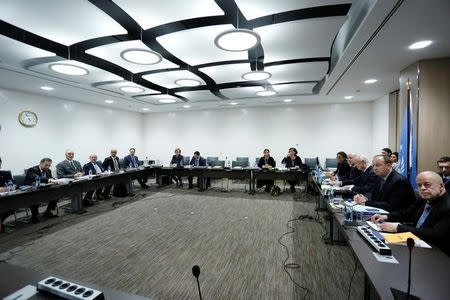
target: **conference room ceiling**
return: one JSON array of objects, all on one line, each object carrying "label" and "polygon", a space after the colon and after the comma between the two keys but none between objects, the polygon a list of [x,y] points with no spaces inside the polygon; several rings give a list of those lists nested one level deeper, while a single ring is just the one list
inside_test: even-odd
[{"label": "conference room ceiling", "polygon": [[[401,69],[419,59],[450,55],[450,47],[446,29],[450,27],[448,1],[378,1],[372,6],[334,67],[330,68],[331,52],[336,36],[346,25],[356,1],[342,0],[234,0],[168,0],[164,1],[136,0],[73,0],[69,1],[51,0],[28,1],[16,0],[1,0],[0,5],[0,87],[86,103],[139,112],[155,112],[191,109],[212,109],[225,107],[287,105],[309,103],[339,103],[353,101],[371,101],[398,88],[398,74]],[[260,45],[247,51],[234,52],[222,50],[215,43],[216,37],[225,31],[236,29],[251,29],[260,36]],[[154,64],[137,64],[128,60],[127,50],[156,52]],[[436,42],[431,47],[412,53],[406,49],[409,44],[419,39],[431,39]],[[244,79],[242,75],[251,71],[268,71],[272,77],[260,81]],[[81,72],[77,75],[64,75],[53,70],[68,67],[81,67],[70,71]],[[362,80],[375,76],[379,81],[373,85],[363,85]],[[263,90],[274,90],[275,96],[257,96]],[[413,24],[413,29],[408,31],[405,24]],[[48,86],[54,90],[42,90],[41,86]],[[411,17],[422,21],[410,23]],[[181,80],[187,80],[187,85],[180,85]],[[197,87],[188,85],[197,81]]]}]

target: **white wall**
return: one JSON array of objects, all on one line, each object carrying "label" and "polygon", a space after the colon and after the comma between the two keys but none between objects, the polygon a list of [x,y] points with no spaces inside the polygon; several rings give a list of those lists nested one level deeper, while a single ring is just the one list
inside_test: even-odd
[{"label": "white wall", "polygon": [[[57,163],[63,160],[65,150],[69,148],[75,150],[75,159],[84,164],[91,153],[96,153],[101,160],[108,155],[112,147],[118,148],[120,158],[127,154],[130,147],[135,147],[138,155],[144,156],[142,131],[143,123],[143,114],[116,110],[59,99],[0,89],[0,156],[3,161],[2,169],[12,170],[14,174],[22,173],[24,168],[36,165],[42,157],[50,157],[53,161],[53,170]],[[30,110],[38,114],[38,124],[32,128],[26,128],[18,123],[18,114],[24,110]]]},{"label": "white wall", "polygon": [[260,157],[264,148],[269,148],[277,163],[281,163],[281,159],[287,152],[288,148],[294,146],[299,150],[300,158],[318,156],[323,164],[325,157],[335,157],[337,151],[355,152],[370,155],[374,153],[372,146],[372,102],[362,103],[319,105],[287,105],[283,107],[251,108],[241,108],[220,110],[190,111],[149,114],[145,116],[144,127],[144,147],[151,157],[164,164],[169,162],[175,147],[180,147],[184,155],[192,156],[194,150],[199,150],[204,157],[211,156],[227,157],[233,159],[237,156],[249,156],[252,163],[255,157]]},{"label": "white wall", "polygon": [[[374,151],[373,155],[380,153],[382,148],[388,147],[389,143],[389,95],[386,95],[372,102],[373,109],[372,110],[372,126],[373,130],[372,137],[372,147]],[[392,151],[396,151],[396,149],[392,149]]]}]

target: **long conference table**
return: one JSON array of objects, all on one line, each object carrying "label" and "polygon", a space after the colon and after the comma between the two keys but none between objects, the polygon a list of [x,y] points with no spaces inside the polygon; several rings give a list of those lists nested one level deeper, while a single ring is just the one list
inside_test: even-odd
[{"label": "long conference table", "polygon": [[[326,209],[329,215],[328,222],[328,229],[331,242],[346,242],[363,268],[365,273],[364,288],[364,299],[394,299],[390,289],[393,288],[406,292],[407,288],[409,254],[408,246],[389,244],[393,256],[399,263],[387,263],[379,262],[375,257],[373,253],[375,251],[367,241],[357,232],[355,226],[348,226],[344,225],[345,217],[343,211],[335,208],[328,199],[321,187],[314,181],[315,185],[318,190],[318,198],[317,207]],[[415,247],[412,252],[411,285],[411,294],[416,296],[423,300],[435,300],[450,299],[450,283],[449,279],[450,261],[450,257],[434,246],[431,249]]]},{"label": "long conference table", "polygon": [[75,211],[83,209],[82,204],[82,194],[102,187],[122,183],[128,183],[136,179],[155,176],[159,187],[163,186],[163,177],[168,176],[197,177],[200,192],[206,190],[206,182],[208,178],[215,179],[227,178],[247,181],[249,194],[256,194],[256,180],[279,180],[308,182],[308,172],[300,170],[275,170],[269,171],[253,168],[239,168],[235,169],[202,167],[182,168],[163,167],[158,166],[156,167],[141,167],[137,169],[122,170],[118,172],[85,178],[80,180],[72,179],[63,184],[58,184],[43,186],[37,189],[33,188],[23,191],[17,190],[12,193],[3,193],[0,197],[0,213],[16,209],[27,207],[36,204],[48,203],[50,200],[70,197],[72,200],[72,207]]}]

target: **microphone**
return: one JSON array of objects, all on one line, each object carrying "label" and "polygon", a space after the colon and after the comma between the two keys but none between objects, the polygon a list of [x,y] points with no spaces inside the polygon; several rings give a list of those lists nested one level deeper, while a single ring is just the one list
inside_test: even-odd
[{"label": "microphone", "polygon": [[202,296],[199,282],[200,268],[198,265],[194,265],[192,268],[192,272],[193,274],[196,278],[197,284],[199,295],[199,299],[202,300]]},{"label": "microphone", "polygon": [[406,293],[402,291],[392,288],[391,287],[391,291],[394,297],[394,299],[399,300],[404,300],[402,299],[409,300],[420,300],[420,298],[416,296],[410,294],[411,282],[411,268],[412,250],[415,246],[415,242],[413,238],[407,238],[406,244],[407,244],[409,250],[409,254],[408,275],[408,280],[407,291]]}]

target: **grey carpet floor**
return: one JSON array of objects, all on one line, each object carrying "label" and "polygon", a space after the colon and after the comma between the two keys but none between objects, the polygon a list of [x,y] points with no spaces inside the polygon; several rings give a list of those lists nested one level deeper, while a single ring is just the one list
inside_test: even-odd
[{"label": "grey carpet floor", "polygon": [[[304,289],[295,286],[283,269],[283,262],[286,257],[286,250],[276,240],[287,231],[286,222],[303,214],[314,214],[314,203],[293,201],[288,194],[273,198],[266,194],[251,196],[240,193],[200,192],[168,188],[116,209],[93,216],[70,226],[43,236],[26,245],[9,258],[7,262],[38,270],[157,299],[198,299],[196,284],[191,272],[192,265],[198,264],[201,268],[200,280],[204,299],[303,299],[306,294],[306,299],[346,299],[348,286],[355,265],[349,247],[327,246],[322,242],[323,228],[315,222],[295,221],[291,223],[297,232],[286,236],[281,241],[287,245],[291,255],[287,263],[297,263],[300,268],[288,269],[296,283],[309,289],[307,296]],[[351,299],[361,299],[363,277],[360,269],[354,278]]]}]

